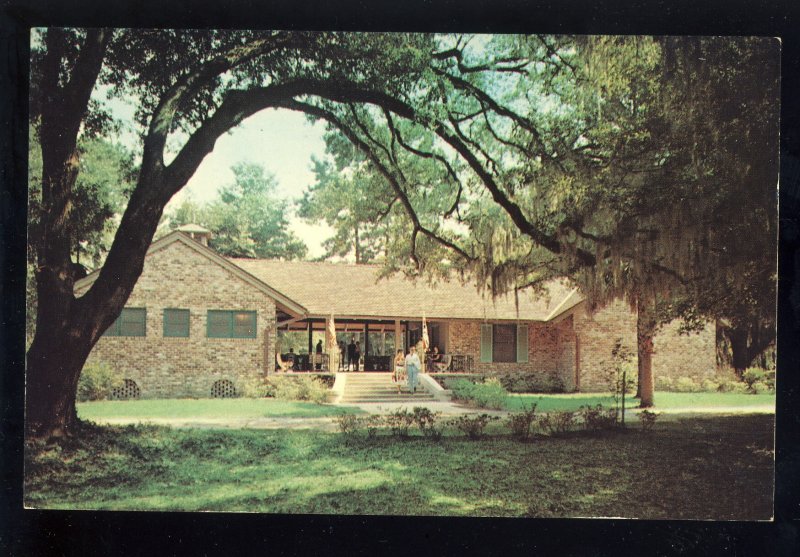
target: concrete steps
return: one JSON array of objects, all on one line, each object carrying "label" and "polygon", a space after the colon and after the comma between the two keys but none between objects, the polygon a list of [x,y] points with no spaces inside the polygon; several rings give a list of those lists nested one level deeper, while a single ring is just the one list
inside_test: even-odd
[{"label": "concrete steps", "polygon": [[386,402],[404,402],[408,403],[434,401],[435,397],[424,387],[420,383],[417,387],[416,393],[411,394],[405,386],[400,387],[402,392],[398,393],[397,387],[391,380],[391,373],[373,372],[366,372],[362,373],[348,373],[341,398],[339,400],[339,404],[377,403]]}]

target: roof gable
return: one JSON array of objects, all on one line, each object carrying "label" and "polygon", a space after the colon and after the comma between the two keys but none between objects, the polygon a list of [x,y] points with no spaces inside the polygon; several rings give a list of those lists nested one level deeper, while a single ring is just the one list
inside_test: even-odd
[{"label": "roof gable", "polygon": [[[188,247],[204,257],[222,267],[234,275],[262,292],[292,312],[301,315],[305,315],[309,312],[305,307],[242,268],[221,256],[211,249],[191,239],[182,232],[174,231],[153,242],[148,249],[145,258],[178,242]],[[74,288],[75,294],[82,294],[93,284],[99,274],[99,269],[75,282]]]}]

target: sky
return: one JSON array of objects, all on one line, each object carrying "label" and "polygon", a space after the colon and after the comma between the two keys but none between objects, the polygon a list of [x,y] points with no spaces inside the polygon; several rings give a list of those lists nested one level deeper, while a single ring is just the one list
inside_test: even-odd
[{"label": "sky", "polygon": [[[175,195],[166,207],[165,212],[170,211],[188,197],[196,202],[203,203],[214,199],[219,188],[233,182],[234,176],[231,167],[239,162],[257,163],[276,176],[278,184],[278,195],[291,201],[301,198],[304,190],[314,183],[314,176],[311,170],[311,157],[325,158],[324,123],[310,124],[302,113],[287,110],[267,109],[252,116],[235,128],[218,139],[213,150],[203,161],[185,187]],[[335,233],[326,223],[309,224],[292,214],[289,219],[290,227],[307,245],[309,259],[323,255],[322,242]],[[132,104],[118,99],[106,100],[103,91],[97,91],[97,98],[102,99],[116,117],[125,122],[132,122],[135,108]],[[139,138],[130,128],[119,135],[119,141],[134,152],[140,151]]]}]

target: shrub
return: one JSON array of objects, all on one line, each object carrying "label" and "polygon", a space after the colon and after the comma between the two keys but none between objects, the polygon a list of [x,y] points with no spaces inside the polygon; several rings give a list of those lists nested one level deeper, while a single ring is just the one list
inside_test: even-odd
[{"label": "shrub", "polygon": [[703,389],[700,384],[692,378],[683,376],[677,378],[675,382],[673,387],[676,392],[699,392]]},{"label": "shrub", "polygon": [[432,438],[437,440],[441,438],[441,430],[436,427],[436,421],[441,412],[431,412],[428,408],[422,407],[413,407],[413,420],[419,428],[423,436]]},{"label": "shrub", "polygon": [[322,382],[314,378],[305,376],[297,377],[274,377],[269,381],[275,390],[274,396],[280,399],[289,400],[310,401],[319,404],[326,402],[329,395],[329,391],[326,385]]},{"label": "shrub", "polygon": [[242,397],[249,398],[262,398],[267,396],[271,386],[269,385],[264,377],[259,375],[260,376],[249,376],[242,378],[239,382],[239,392]]},{"label": "shrub", "polygon": [[455,427],[467,435],[471,439],[477,439],[481,437],[486,427],[490,421],[498,420],[499,418],[495,416],[490,416],[487,414],[476,415],[472,416],[465,414],[451,420],[450,420],[449,424]]},{"label": "shrub", "polygon": [[701,381],[701,387],[704,392],[714,392],[719,390],[719,381],[711,379],[706,378]]},{"label": "shrub", "polygon": [[475,383],[462,379],[455,382],[452,389],[454,398],[464,401],[469,404],[480,408],[501,409],[504,407],[509,393],[504,389],[500,381],[496,378],[489,378],[483,383]]},{"label": "shrub", "polygon": [[551,412],[540,418],[539,422],[540,426],[550,434],[564,433],[572,429],[575,423],[575,413],[567,411],[561,411],[559,412]]},{"label": "shrub", "polygon": [[524,408],[523,411],[517,413],[513,413],[508,416],[506,422],[512,433],[519,440],[524,441],[528,439],[531,433],[532,427],[536,419],[536,403],[530,408]]},{"label": "shrub", "polygon": [[121,373],[117,371],[106,363],[90,363],[84,366],[79,377],[77,389],[77,400],[81,402],[108,398],[112,390],[123,386],[123,377]]},{"label": "shrub", "polygon": [[366,427],[367,433],[368,438],[373,438],[377,435],[379,428],[383,425],[384,421],[383,417],[377,414],[373,414],[366,418],[362,418],[362,423],[364,423]]},{"label": "shrub", "polygon": [[386,415],[384,419],[385,423],[390,429],[393,435],[402,438],[407,438],[409,427],[414,423],[415,415],[403,408],[400,408]]},{"label": "shrub", "polygon": [[545,372],[535,372],[523,374],[508,374],[500,377],[500,381],[502,385],[508,392],[519,393],[550,392],[564,392],[565,388],[564,384],[560,377],[555,377]]},{"label": "shrub", "polygon": [[775,374],[774,370],[766,370],[758,368],[748,368],[743,374],[742,378],[747,387],[748,391],[756,394],[760,392],[766,392],[773,391],[775,386]]},{"label": "shrub", "polygon": [[721,379],[716,383],[718,383],[717,390],[718,392],[729,393],[727,392],[743,394],[748,391],[747,385],[743,382],[729,379]]},{"label": "shrub", "polygon": [[581,417],[584,424],[587,429],[594,431],[609,429],[617,425],[618,417],[617,409],[604,409],[601,403],[594,406],[581,406],[578,413]]},{"label": "shrub", "polygon": [[638,415],[643,431],[648,431],[652,429],[657,419],[660,414],[652,412],[646,409],[641,411]]},{"label": "shrub", "polygon": [[361,421],[357,415],[344,413],[336,416],[333,420],[336,422],[341,433],[348,435],[354,435],[360,429]]},{"label": "shrub", "polygon": [[673,391],[673,381],[671,377],[665,376],[655,376],[655,386],[656,390],[663,391]]}]

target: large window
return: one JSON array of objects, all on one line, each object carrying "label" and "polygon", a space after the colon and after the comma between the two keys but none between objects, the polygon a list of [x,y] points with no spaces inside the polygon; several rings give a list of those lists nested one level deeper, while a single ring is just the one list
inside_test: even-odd
[{"label": "large window", "polygon": [[528,325],[500,324],[481,324],[481,334],[480,361],[485,363],[498,362],[524,363],[528,361]]},{"label": "large window", "polygon": [[146,308],[123,308],[121,314],[109,328],[105,331],[104,336],[127,336],[144,337],[146,334]]},{"label": "large window", "polygon": [[190,311],[187,309],[165,309],[163,315],[163,337],[180,337],[185,338],[190,336]]},{"label": "large window", "polygon": [[256,338],[256,311],[220,310],[208,310],[207,319],[207,336],[213,338]]}]

